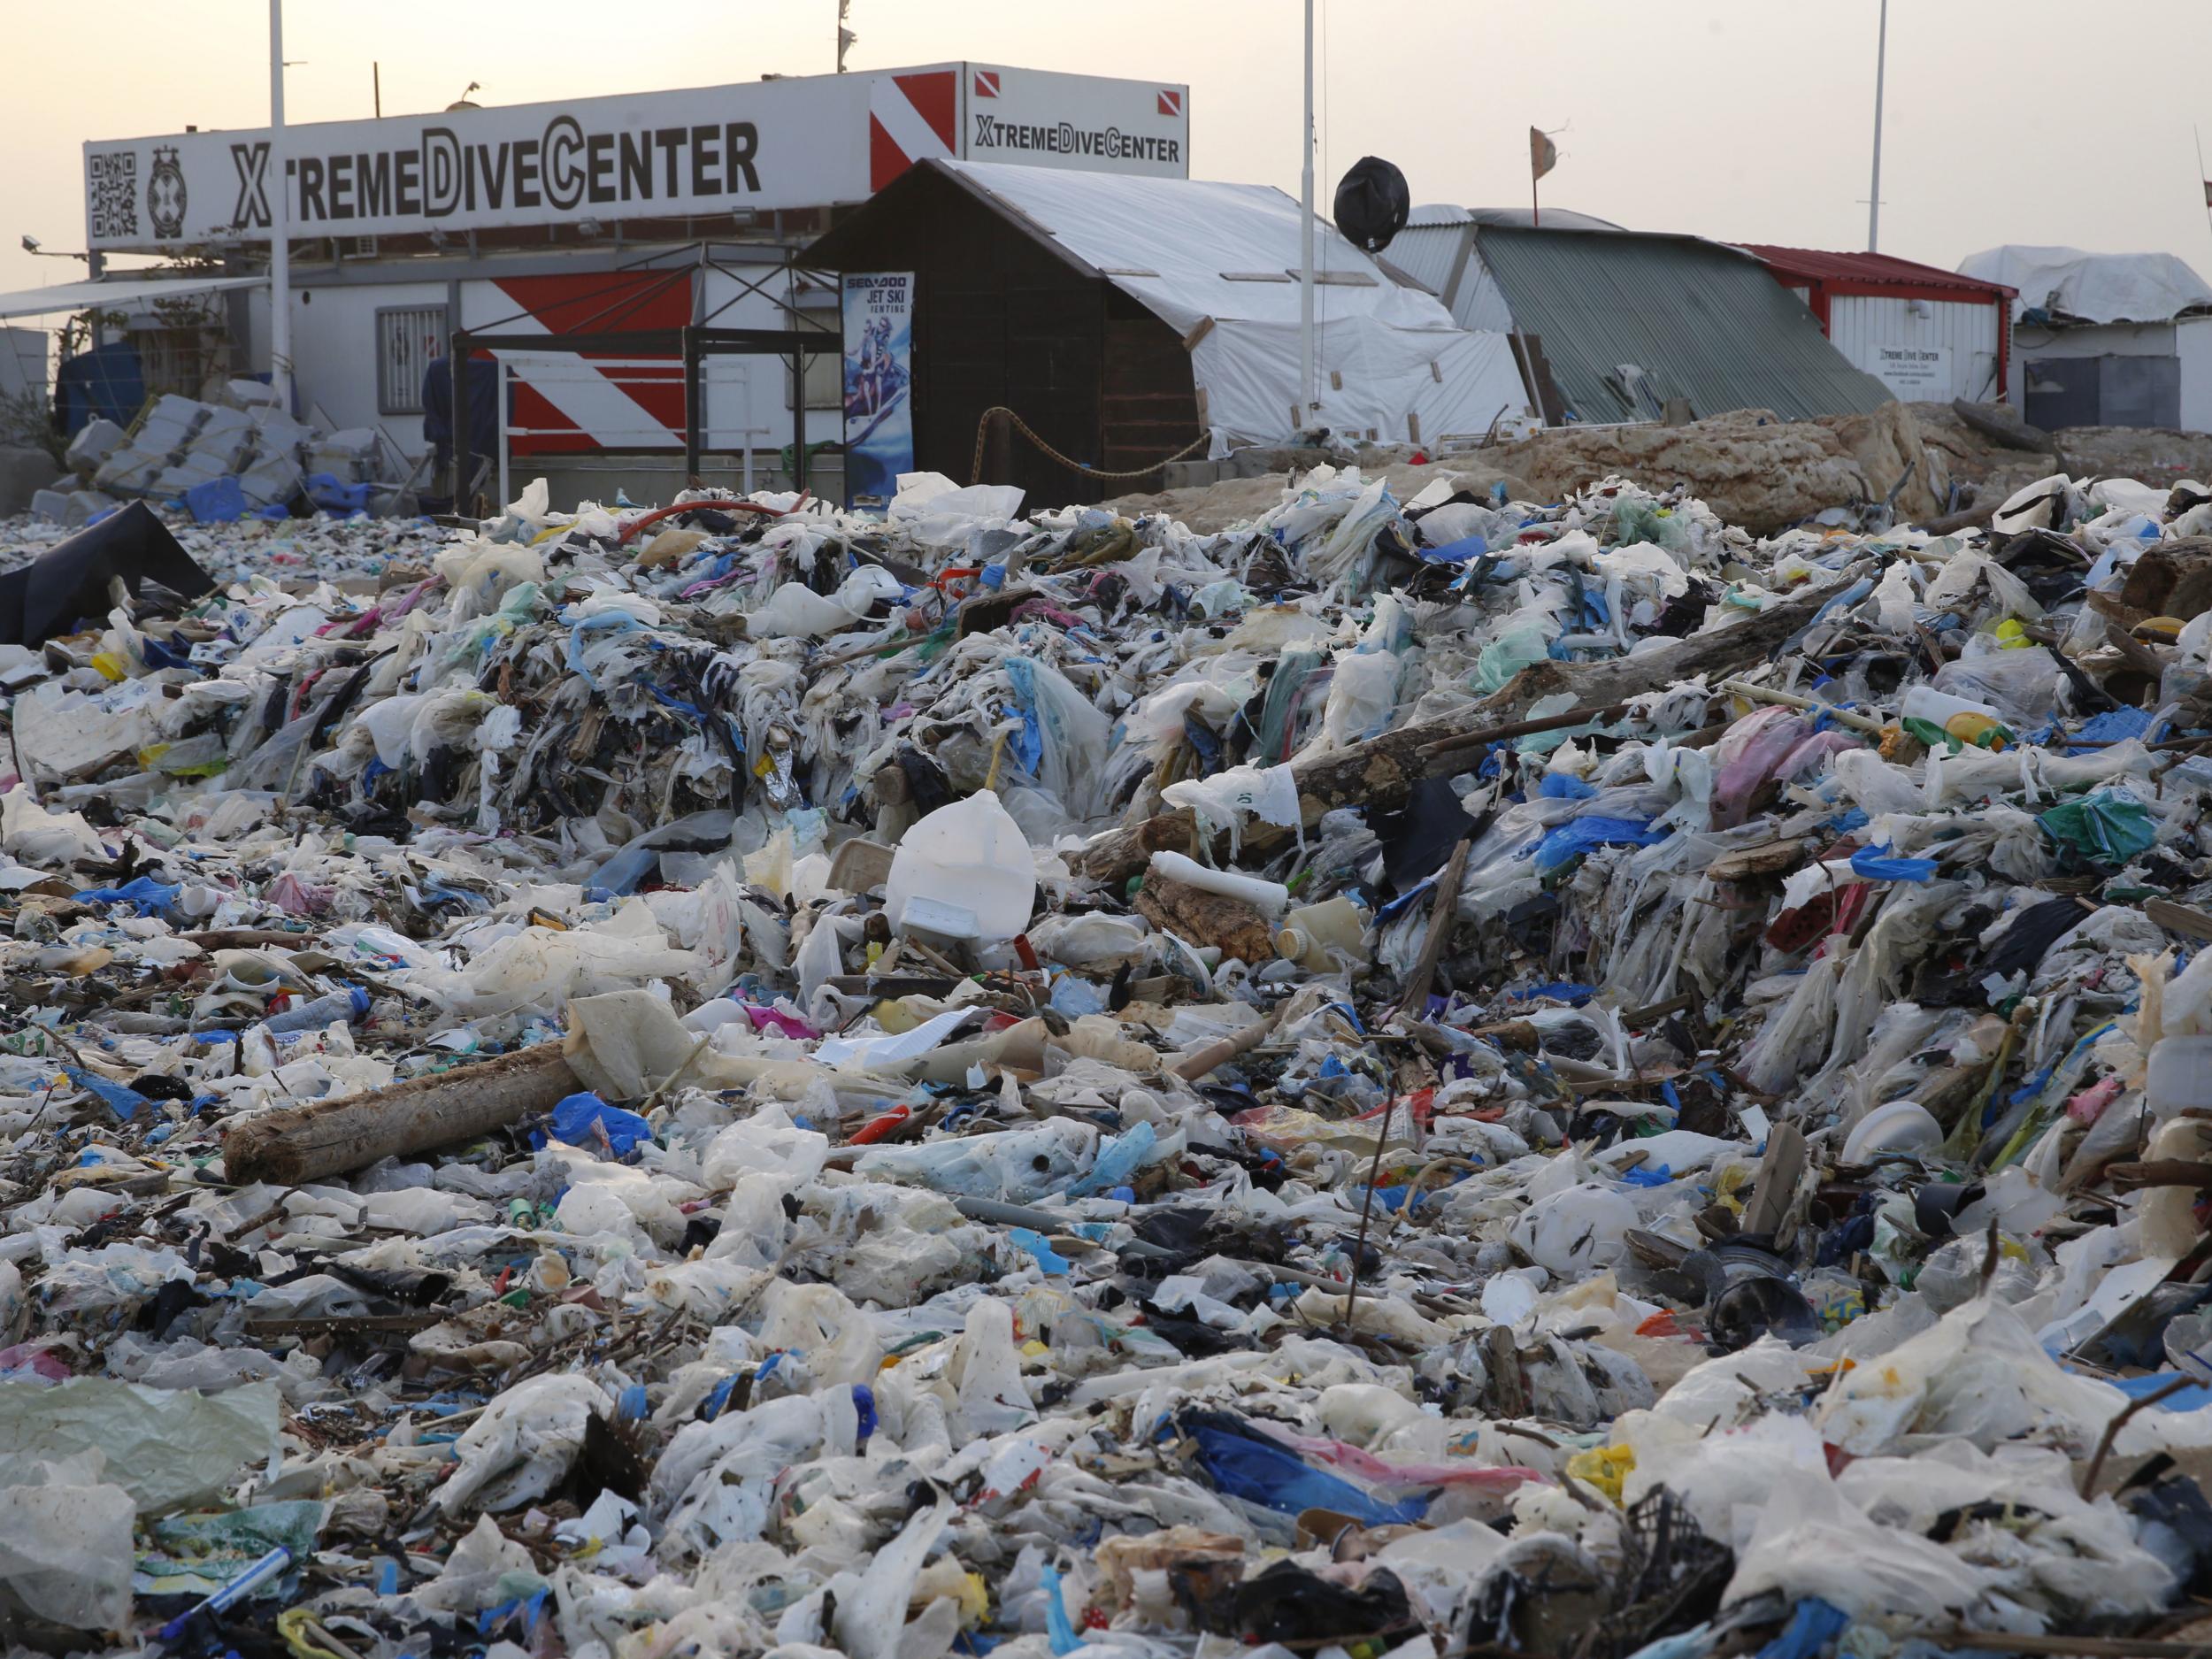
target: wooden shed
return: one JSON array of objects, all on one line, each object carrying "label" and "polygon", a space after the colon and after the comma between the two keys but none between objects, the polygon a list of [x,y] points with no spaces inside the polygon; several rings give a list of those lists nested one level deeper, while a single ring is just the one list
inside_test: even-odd
[{"label": "wooden shed", "polygon": [[[916,274],[912,380],[916,465],[968,483],[974,472],[986,411],[1010,408],[1059,457],[1110,472],[1143,467],[1194,442],[1202,428],[1189,350],[1170,325],[1022,213],[954,168],[934,161],[913,167],[810,246],[801,263],[826,272],[910,271]],[[1031,508],[1087,502],[1157,485],[1157,479],[1103,481],[1071,468],[1018,434],[990,448],[983,480],[1022,486]]]}]

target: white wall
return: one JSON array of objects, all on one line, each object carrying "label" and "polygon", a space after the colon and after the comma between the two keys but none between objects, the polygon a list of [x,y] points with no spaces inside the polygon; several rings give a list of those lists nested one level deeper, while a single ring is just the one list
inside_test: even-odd
[{"label": "white wall", "polygon": [[19,396],[29,390],[44,397],[49,386],[48,358],[50,336],[42,329],[21,326],[0,327],[0,394]]},{"label": "white wall", "polygon": [[[298,409],[304,419],[326,420],[332,428],[379,427],[399,450],[411,459],[426,452],[419,414],[382,415],[378,408],[376,312],[388,308],[443,305],[447,296],[446,283],[440,281],[317,288],[311,280],[295,287],[292,302],[294,375]],[[254,360],[256,370],[265,366],[265,356]]]},{"label": "white wall", "polygon": [[2180,361],[2180,419],[2183,431],[2212,432],[2212,317],[2182,319],[2175,325],[2176,347]]},{"label": "white wall", "polygon": [[1978,401],[1995,398],[1995,372],[1999,346],[1999,318],[1997,306],[1985,303],[1915,301],[1897,297],[1846,295],[1830,300],[1829,334],[1832,342],[1853,365],[1886,380],[1880,347],[1939,349],[1948,354],[1944,373],[1932,388],[1893,384],[1893,389],[1909,399],[1947,402],[1959,396]]}]

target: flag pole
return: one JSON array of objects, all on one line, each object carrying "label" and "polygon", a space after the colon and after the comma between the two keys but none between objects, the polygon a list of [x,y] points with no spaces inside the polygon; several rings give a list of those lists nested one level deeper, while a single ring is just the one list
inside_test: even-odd
[{"label": "flag pole", "polygon": [[285,115],[281,0],[269,0],[269,26],[271,143],[268,168],[273,181],[271,204],[270,300],[271,382],[279,406],[288,415],[293,411],[293,370],[287,183],[285,170]]},{"label": "flag pole", "polygon": [[1870,225],[1868,235],[1868,252],[1878,252],[1878,227],[1884,86],[1886,69],[1887,0],[1880,0],[1872,156],[1872,171],[1870,196]]},{"label": "flag pole", "polygon": [[2193,124],[2193,135],[2195,139],[2199,179],[2205,202],[2208,229],[2212,229],[2212,177],[2206,174],[2200,128]]},{"label": "flag pole", "polygon": [[1301,217],[1302,245],[1300,283],[1300,376],[1298,397],[1298,419],[1302,429],[1310,419],[1316,388],[1315,296],[1314,55],[1314,0],[1304,0],[1303,119],[1302,128]]}]

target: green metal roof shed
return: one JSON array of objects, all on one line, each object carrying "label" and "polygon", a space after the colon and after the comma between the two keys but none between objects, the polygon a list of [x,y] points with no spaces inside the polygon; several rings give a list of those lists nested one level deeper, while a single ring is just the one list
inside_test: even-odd
[{"label": "green metal roof shed", "polygon": [[1588,229],[1544,229],[1488,225],[1474,227],[1475,253],[1508,303],[1516,330],[1534,340],[1534,351],[1573,418],[1590,424],[1658,419],[1668,399],[1681,397],[1699,418],[1745,408],[1767,409],[1786,419],[1869,412],[1893,396],[1878,379],[1855,367],[1828,340],[1806,303],[1777,284],[1755,257],[1735,248],[1691,236]]}]

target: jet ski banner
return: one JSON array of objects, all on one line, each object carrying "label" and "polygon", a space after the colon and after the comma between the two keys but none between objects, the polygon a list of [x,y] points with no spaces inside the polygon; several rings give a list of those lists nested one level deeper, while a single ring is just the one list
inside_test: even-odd
[{"label": "jet ski banner", "polygon": [[915,280],[912,273],[848,273],[842,277],[842,378],[847,504],[855,509],[886,507],[896,491],[898,476],[915,468],[912,411],[912,326]]}]

